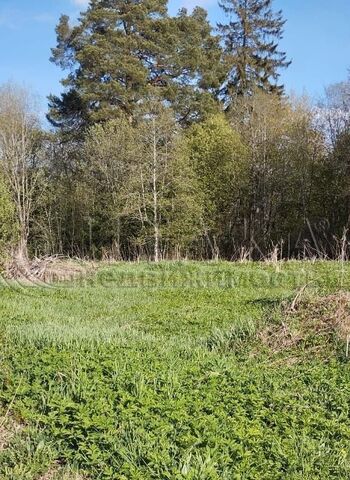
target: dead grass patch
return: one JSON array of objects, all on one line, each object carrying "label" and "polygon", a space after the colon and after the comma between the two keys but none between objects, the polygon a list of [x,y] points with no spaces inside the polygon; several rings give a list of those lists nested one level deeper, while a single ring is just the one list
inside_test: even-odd
[{"label": "dead grass patch", "polygon": [[270,325],[260,332],[259,336],[262,343],[275,353],[286,351],[297,348],[316,354],[329,354],[330,349],[334,352],[337,343],[341,343],[344,347],[345,356],[349,356],[350,333],[350,293],[342,291],[334,294],[321,297],[305,298],[291,304],[282,306],[282,320],[276,324]]},{"label": "dead grass patch", "polygon": [[88,478],[77,472],[74,472],[69,469],[61,467],[58,463],[54,465],[47,471],[47,472],[38,478],[38,480],[88,480]]},{"label": "dead grass patch", "polygon": [[82,278],[96,270],[95,263],[89,262],[85,262],[59,256],[45,256],[47,257],[36,258],[32,260],[13,258],[6,267],[6,278],[12,280],[21,281],[26,284],[30,284],[51,283],[61,281],[70,281]]},{"label": "dead grass patch", "polygon": [[23,430],[23,426],[14,420],[11,416],[7,416],[3,417],[0,416],[0,452],[6,449],[14,437]]}]

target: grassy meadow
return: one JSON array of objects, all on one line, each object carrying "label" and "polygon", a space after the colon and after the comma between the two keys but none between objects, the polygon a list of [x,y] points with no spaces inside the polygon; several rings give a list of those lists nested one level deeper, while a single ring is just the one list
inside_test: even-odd
[{"label": "grassy meadow", "polygon": [[[300,292],[300,302],[348,290],[350,284],[350,265],[337,262],[225,263],[123,263],[102,267],[94,274],[73,282],[50,285],[25,285],[4,282],[0,287],[1,350],[0,387],[0,478],[15,480],[101,479],[132,480],[259,480],[277,480],[350,479],[350,365],[346,358],[344,341],[325,330],[296,339],[308,309],[302,306],[287,320],[284,312]],[[287,321],[293,324],[284,336]]]}]

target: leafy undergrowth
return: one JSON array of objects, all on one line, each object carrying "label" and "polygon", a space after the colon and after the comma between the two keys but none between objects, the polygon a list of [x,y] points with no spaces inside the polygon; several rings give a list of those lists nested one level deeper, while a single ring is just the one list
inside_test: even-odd
[{"label": "leafy undergrowth", "polygon": [[[347,331],[348,294],[335,294],[341,288],[345,293],[349,267],[335,263],[305,263],[291,262],[279,265],[210,263],[121,264],[101,270],[95,277],[69,284],[44,287],[4,287],[0,292],[1,335],[0,416],[19,426],[8,429],[8,438],[0,449],[0,479],[116,479],[120,480],[177,479],[209,480],[220,479],[350,479],[350,368],[345,354]],[[305,284],[311,285],[291,311],[296,292]]]}]

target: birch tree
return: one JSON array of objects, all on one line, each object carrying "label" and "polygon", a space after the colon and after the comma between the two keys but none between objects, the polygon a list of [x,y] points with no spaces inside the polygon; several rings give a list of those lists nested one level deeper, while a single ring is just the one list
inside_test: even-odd
[{"label": "birch tree", "polygon": [[135,136],[138,147],[138,152],[129,184],[130,192],[128,197],[129,211],[134,211],[133,218],[138,219],[140,228],[137,240],[140,246],[148,252],[152,249],[152,257],[156,262],[165,257],[181,256],[181,251],[187,251],[191,243],[199,234],[202,222],[202,208],[203,200],[200,193],[194,170],[189,162],[189,158],[184,154],[181,131],[176,124],[173,113],[155,100],[151,100],[148,104],[143,106],[135,132]]},{"label": "birch tree", "polygon": [[40,142],[39,123],[37,118],[31,109],[31,98],[27,91],[19,87],[8,84],[0,88],[0,166],[15,205],[19,226],[19,240],[16,250],[16,257],[20,260],[28,260],[28,241],[30,230],[31,215],[35,206],[35,201],[40,173],[38,166],[38,155]]},{"label": "birch tree", "polygon": [[134,177],[137,183],[135,191],[138,198],[138,211],[142,229],[147,239],[152,231],[153,257],[157,263],[161,257],[161,231],[162,224],[166,217],[165,211],[169,206],[168,198],[170,185],[169,178],[170,163],[173,161],[176,127],[174,120],[170,112],[164,109],[161,104],[155,101],[144,108],[141,114],[141,120],[137,129],[137,137],[139,145]]}]

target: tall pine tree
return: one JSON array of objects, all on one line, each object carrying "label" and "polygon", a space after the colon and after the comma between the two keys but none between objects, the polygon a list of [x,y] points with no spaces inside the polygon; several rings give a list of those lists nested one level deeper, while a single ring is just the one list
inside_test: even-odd
[{"label": "tall pine tree", "polygon": [[227,106],[231,103],[236,95],[240,96],[250,94],[258,88],[266,92],[283,93],[283,85],[278,85],[279,69],[288,67],[292,63],[286,60],[286,53],[278,51],[278,42],[282,39],[284,22],[282,11],[272,12],[272,0],[222,0],[219,4],[229,19],[228,24],[217,24],[224,44],[227,76],[222,89],[222,95]]},{"label": "tall pine tree", "polygon": [[144,99],[157,96],[167,101],[172,105],[180,120],[186,121],[194,116],[192,110],[197,112],[213,109],[214,101],[214,90],[219,86],[219,80],[212,66],[219,63],[221,53],[218,38],[211,35],[211,29],[204,10],[197,8],[190,16],[183,9],[176,18],[169,17],[167,11],[167,0],[91,0],[86,12],[81,15],[78,25],[71,27],[67,16],[62,16],[56,30],[58,43],[53,52],[52,61],[65,70],[69,70],[69,74],[62,82],[66,90],[61,97],[50,97],[49,120],[56,126],[62,126],[71,129],[122,116],[132,119],[135,110]]}]

